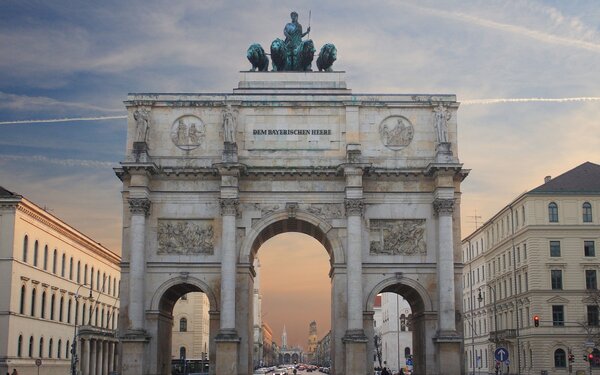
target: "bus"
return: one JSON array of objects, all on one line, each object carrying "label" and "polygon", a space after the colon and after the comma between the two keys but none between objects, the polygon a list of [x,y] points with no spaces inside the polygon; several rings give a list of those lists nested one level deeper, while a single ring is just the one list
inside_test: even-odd
[{"label": "bus", "polygon": [[189,359],[173,359],[171,365],[171,371],[172,375],[208,375],[209,371],[209,361],[206,359]]}]

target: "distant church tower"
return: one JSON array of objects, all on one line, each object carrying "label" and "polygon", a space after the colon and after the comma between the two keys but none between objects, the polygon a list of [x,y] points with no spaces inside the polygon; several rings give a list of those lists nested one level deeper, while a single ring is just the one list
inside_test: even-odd
[{"label": "distant church tower", "polygon": [[312,321],[309,326],[308,347],[308,359],[310,363],[314,358],[318,342],[317,329],[317,323],[314,321]]},{"label": "distant church tower", "polygon": [[284,350],[287,349],[287,334],[285,324],[284,326],[282,336],[282,347]]}]

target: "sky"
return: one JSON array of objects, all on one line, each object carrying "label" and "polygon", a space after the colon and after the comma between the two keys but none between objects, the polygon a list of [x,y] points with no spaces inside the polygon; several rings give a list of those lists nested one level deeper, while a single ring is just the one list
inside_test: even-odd
[{"label": "sky", "polygon": [[[124,156],[126,136],[124,101],[128,92],[230,92],[237,86],[239,71],[250,69],[244,52],[255,41],[267,47],[282,31],[291,10],[296,10],[305,30],[310,20],[311,36],[317,47],[332,41],[339,52],[333,68],[346,71],[347,85],[356,93],[455,93],[461,105],[458,111],[459,159],[472,172],[462,185],[462,237],[475,230],[475,219],[481,224],[518,195],[541,184],[545,175],[558,175],[586,161],[600,163],[600,28],[600,3],[596,0],[511,0],[267,1],[123,1],[109,0],[100,2],[3,0],[0,4],[0,186],[23,195],[118,253],[121,249],[121,185],[112,170]],[[70,122],[25,122],[21,121],[73,118]],[[315,295],[318,291],[305,287],[305,296]],[[310,318],[301,318],[304,332]],[[318,292],[330,296],[328,287]]]}]

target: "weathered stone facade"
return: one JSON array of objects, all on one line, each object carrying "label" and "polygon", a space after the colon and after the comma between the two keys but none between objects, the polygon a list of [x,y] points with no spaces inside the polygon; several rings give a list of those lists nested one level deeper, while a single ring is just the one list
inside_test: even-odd
[{"label": "weathered stone facade", "polygon": [[[130,116],[126,159],[116,171],[124,183],[123,289],[120,327],[123,339],[122,374],[147,374],[168,373],[173,304],[185,291],[205,291],[211,304],[210,356],[213,374],[248,374],[252,365],[252,338],[253,260],[262,243],[276,234],[293,231],[304,232],[320,241],[330,255],[332,287],[332,321],[331,344],[333,374],[372,374],[373,301],[378,292],[397,292],[406,298],[413,311],[415,370],[418,374],[461,373],[461,330],[460,277],[460,184],[467,173],[457,159],[456,103],[455,95],[356,95],[347,88],[343,72],[309,73],[243,72],[238,88],[229,94],[131,94],[126,102]],[[213,235],[203,235],[202,249],[210,248],[206,241],[212,240],[212,251],[192,251],[198,247],[177,245],[161,246],[161,238],[171,238],[165,234],[165,222],[190,227],[196,222]],[[140,108],[150,109],[147,142],[138,142],[134,112]],[[174,238],[166,243],[179,244],[186,242]]]}]

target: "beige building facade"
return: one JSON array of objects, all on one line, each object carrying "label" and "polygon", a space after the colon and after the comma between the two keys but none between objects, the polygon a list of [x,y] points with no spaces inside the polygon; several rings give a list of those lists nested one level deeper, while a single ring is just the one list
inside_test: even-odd
[{"label": "beige building facade", "polygon": [[[600,165],[587,162],[555,178],[547,177],[543,184],[519,196],[461,242],[465,266],[463,275],[464,345],[464,364],[470,373],[489,373],[496,365],[493,351],[500,346],[508,351],[509,363],[498,363],[505,373],[510,365],[511,373],[518,371],[523,374],[538,374],[545,370],[550,374],[565,374],[589,370],[589,364],[582,359],[599,344],[588,332],[598,332],[598,273],[600,269],[600,260],[597,253],[600,242]],[[539,316],[539,327],[535,327],[533,316]],[[568,361],[571,354],[574,361]]]},{"label": "beige building facade", "polygon": [[[90,375],[105,375],[117,369],[118,355],[116,332],[119,309],[120,257],[114,253],[25,198],[0,187],[0,293],[0,373],[12,372],[15,368],[21,375],[38,374],[36,362],[40,363],[39,374],[60,374],[71,373],[73,365],[77,374]],[[75,358],[72,351],[73,342],[77,342]]]},{"label": "beige building facade", "polygon": [[174,306],[173,313],[173,319],[175,326],[173,330],[172,359],[179,359],[184,358],[189,359],[198,359],[207,360],[209,351],[209,331],[210,319],[209,315],[210,305],[207,297],[204,293],[192,292],[181,297]]},{"label": "beige building facade", "polygon": [[254,364],[254,260],[263,242],[280,233],[303,232],[322,243],[330,258],[332,328],[330,345],[333,374],[371,373],[373,345],[373,301],[380,292],[398,292],[412,307],[416,373],[437,375],[443,368],[461,373],[462,332],[460,288],[456,288],[462,277],[460,249],[460,184],[469,172],[463,169],[458,157],[456,113],[459,105],[454,95],[355,94],[347,86],[344,72],[242,72],[239,84],[231,93],[201,94],[129,94],[126,104],[129,114],[126,158],[115,171],[123,183],[123,307],[119,325],[123,344],[123,374],[158,374],[167,369],[171,351],[172,305],[182,295],[193,290],[206,293],[210,302],[210,357],[213,371],[220,374],[249,374]]}]

